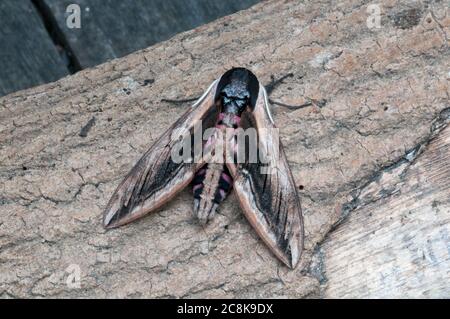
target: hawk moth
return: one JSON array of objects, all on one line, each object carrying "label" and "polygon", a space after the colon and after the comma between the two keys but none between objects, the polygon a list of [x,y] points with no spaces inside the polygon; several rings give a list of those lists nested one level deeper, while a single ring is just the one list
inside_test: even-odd
[{"label": "hawk moth", "polygon": [[[104,212],[104,227],[111,228],[121,226],[160,208],[191,182],[193,186],[194,204],[194,211],[200,222],[204,224],[213,217],[217,208],[232,189],[248,221],[277,258],[289,267],[295,268],[300,258],[303,248],[303,223],[299,196],[281,142],[271,133],[275,126],[271,115],[266,91],[252,72],[244,68],[233,68],[214,81],[205,92],[151,147],[136,164],[116,189]],[[237,161],[238,146],[252,142],[237,139],[237,132],[243,128],[255,130],[257,138],[255,143],[258,150],[266,150],[253,162],[248,155],[244,150],[244,160]],[[183,142],[193,143],[193,149],[203,151],[222,146],[220,154],[225,161],[214,160],[216,154],[205,152],[210,155],[199,157],[191,150],[185,152],[189,160],[181,161],[174,160],[174,149],[180,146],[180,136],[185,136]],[[197,144],[192,137],[199,129],[202,133],[212,128],[214,132]],[[268,173],[263,170],[268,164],[264,156],[268,157],[274,165]],[[222,138],[225,131],[232,135]]]}]

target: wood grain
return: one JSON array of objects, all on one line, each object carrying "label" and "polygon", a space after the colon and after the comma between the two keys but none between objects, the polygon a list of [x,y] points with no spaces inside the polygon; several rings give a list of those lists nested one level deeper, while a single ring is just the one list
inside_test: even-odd
[{"label": "wood grain", "polygon": [[[355,0],[343,0],[337,5],[311,1],[266,1],[246,10],[177,36],[167,41],[43,86],[12,94],[0,99],[0,297],[290,297],[352,296],[387,295],[397,296],[411,288],[410,296],[430,295],[448,298],[443,275],[448,269],[441,232],[445,223],[447,184],[441,180],[445,159],[431,143],[450,119],[450,77],[448,73],[450,21],[444,1],[414,1],[419,17],[410,18],[411,1],[379,0],[383,8],[382,28],[373,31],[367,27],[367,5]],[[158,211],[129,225],[109,231],[103,229],[101,215],[115,188],[152,143],[184,113],[190,104],[174,105],[161,100],[198,97],[211,82],[234,65],[251,69],[263,84],[287,74],[293,74],[272,92],[271,99],[298,105],[312,100],[321,102],[311,107],[294,110],[278,107],[272,111],[302,203],[305,235],[304,252],[296,269],[292,271],[273,256],[246,220],[233,193],[225,200],[214,220],[205,227],[199,226],[192,214],[192,194],[188,189]],[[359,254],[365,254],[370,264],[354,255],[351,267],[362,270],[359,281],[370,283],[370,288],[346,289],[336,272],[348,273],[349,260],[329,250],[319,248],[326,238],[331,238],[338,223],[352,218],[358,208],[368,205],[373,199],[374,223],[386,222],[386,227],[374,227],[375,234],[360,240]],[[378,280],[383,264],[370,256],[373,249],[404,237],[405,243],[412,242],[408,236],[436,241],[432,249],[438,266],[418,258],[417,265],[408,262],[399,264],[410,270],[406,277],[413,278],[426,274],[423,280],[397,288],[395,280]],[[398,204],[395,210],[377,210],[386,196],[394,196],[390,188],[367,198],[371,184],[390,170],[393,179],[422,190],[419,194],[404,191],[405,203],[411,205],[413,223],[419,231],[402,228],[398,215],[392,215],[396,223],[389,228],[391,214],[406,207]],[[395,168],[413,166],[430,152],[436,155],[412,178]],[[73,266],[78,266],[81,272],[80,288],[70,288],[66,282]],[[94,116],[96,121],[84,138],[79,132]],[[393,254],[392,264],[411,259],[408,249],[407,256]],[[394,230],[381,243],[376,235],[386,230]],[[361,223],[355,223],[355,231],[361,229]],[[421,228],[422,223],[437,229]],[[435,190],[431,182],[442,185]]]},{"label": "wood grain", "polygon": [[361,201],[366,202],[357,209],[333,232],[322,246],[320,252],[324,261],[324,275],[326,279],[324,290],[324,297],[405,298],[450,298],[450,127],[448,127],[434,139],[412,165],[407,162],[386,173],[368,186],[361,196]]}]

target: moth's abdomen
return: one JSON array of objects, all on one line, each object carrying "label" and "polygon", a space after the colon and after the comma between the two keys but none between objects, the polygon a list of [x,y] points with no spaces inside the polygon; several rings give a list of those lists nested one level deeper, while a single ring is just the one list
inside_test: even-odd
[{"label": "moth's abdomen", "polygon": [[199,199],[200,199],[200,196],[203,190],[205,175],[207,168],[207,164],[204,166],[198,171],[197,172],[193,180],[193,192],[194,198]]},{"label": "moth's abdomen", "polygon": [[225,165],[214,163],[210,163],[201,168],[197,173],[193,181],[194,207],[194,212],[197,216],[200,222],[204,224],[209,220],[212,219],[218,206],[226,197],[230,191],[232,186],[232,179]]},{"label": "moth's abdomen", "polygon": [[219,183],[215,194],[214,201],[219,204],[220,203],[224,200],[231,190],[232,186],[232,178],[226,166],[224,164],[223,169],[223,170],[220,176]]}]

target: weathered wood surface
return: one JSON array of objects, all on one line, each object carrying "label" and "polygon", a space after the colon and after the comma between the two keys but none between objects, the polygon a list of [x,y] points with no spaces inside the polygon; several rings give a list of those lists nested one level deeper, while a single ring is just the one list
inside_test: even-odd
[{"label": "weathered wood surface", "polygon": [[320,248],[320,258],[325,261],[322,274],[324,278],[325,297],[360,297],[383,298],[391,297],[400,298],[416,297],[433,298],[450,297],[450,125],[422,150],[422,154],[413,154],[398,165],[387,170],[365,188],[358,198],[358,206],[340,226],[334,231]]},{"label": "weathered wood surface", "polygon": [[[398,296],[402,293],[414,297],[426,295],[449,297],[447,285],[439,280],[448,269],[448,258],[443,248],[432,248],[439,267],[415,260],[410,251],[427,239],[444,238],[440,231],[448,228],[447,184],[432,173],[447,174],[443,162],[447,157],[442,146],[448,133],[439,132],[447,125],[449,117],[449,15],[444,2],[417,2],[414,16],[409,1],[379,1],[383,9],[382,28],[370,31],[366,26],[367,6],[357,1],[346,0],[335,3],[268,1],[190,32],[178,35],[168,41],[50,84],[14,94],[0,100],[0,296],[5,297],[275,297],[297,297]],[[308,98],[321,101],[320,106],[295,110],[275,108],[275,117],[297,185],[301,185],[301,194],[305,220],[306,250],[298,268],[292,272],[277,261],[249,226],[232,195],[224,204],[215,220],[205,228],[199,227],[192,215],[192,197],[188,189],[162,210],[125,227],[106,232],[101,225],[102,211],[117,184],[152,142],[177,119],[186,107],[161,102],[161,98],[184,98],[199,95],[215,77],[237,65],[251,68],[266,84],[272,75],[295,74],[273,92],[272,99],[301,104]],[[399,274],[414,279],[422,269],[427,279],[413,286],[397,284],[395,274],[383,280],[370,279],[386,270],[369,250],[384,243],[383,259],[389,252],[410,270]],[[368,283],[345,286],[344,278],[354,278],[342,246],[347,245],[352,258],[375,272],[356,274]],[[402,193],[373,191],[372,181],[389,172]],[[361,241],[361,251],[357,250],[363,215],[371,213],[374,222],[366,224],[376,232]],[[393,207],[400,212],[411,210],[414,221],[404,227],[389,225],[399,218]],[[388,241],[400,239],[380,235],[394,229],[402,232],[410,246],[399,247]],[[67,285],[68,269],[79,267],[81,274],[80,288]],[[423,188],[435,181],[438,188]],[[431,209],[426,205],[434,200],[437,206]],[[408,208],[417,192],[417,203]],[[420,185],[421,174],[429,179]]]},{"label": "weathered wood surface", "polygon": [[31,3],[31,1],[24,1],[2,0],[0,3],[0,43],[0,97],[8,93],[57,80],[68,74],[68,70],[49,36],[39,15]]},{"label": "weathered wood surface", "polygon": [[[59,27],[64,34],[80,64],[83,68],[90,67],[144,48],[169,38],[177,33],[192,29],[221,17],[249,7],[260,0],[170,0],[135,0],[131,1],[115,0],[98,1],[94,0],[44,0],[57,20]],[[79,4],[81,11],[81,28],[68,28],[66,22],[68,15],[65,9],[71,4]]]}]

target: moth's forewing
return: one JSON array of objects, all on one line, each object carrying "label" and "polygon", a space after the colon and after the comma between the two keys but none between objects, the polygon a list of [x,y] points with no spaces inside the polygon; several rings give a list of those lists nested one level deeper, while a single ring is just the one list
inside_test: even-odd
[{"label": "moth's forewing", "polygon": [[300,258],[303,247],[303,226],[300,202],[296,186],[280,141],[275,141],[279,136],[272,136],[272,131],[275,127],[271,118],[265,89],[260,85],[257,101],[253,111],[249,107],[243,116],[246,120],[247,125],[255,128],[258,135],[258,148],[263,149],[267,156],[278,156],[272,159],[276,166],[271,168],[271,172],[267,171],[268,166],[266,161],[262,161],[259,156],[257,163],[233,163],[227,160],[227,164],[234,180],[233,188],[245,215],[250,223],[258,234],[278,258],[291,268],[295,268]]},{"label": "moth's forewing", "polygon": [[175,161],[172,156],[172,149],[180,146],[178,137],[183,136],[190,139],[197,124],[202,123],[203,129],[214,124],[217,113],[214,103],[216,93],[217,81],[214,81],[208,89],[198,101],[170,128],[157,140],[132,169],[116,189],[104,212],[104,226],[108,228],[116,227],[130,222],[160,207],[186,186],[192,179],[196,171],[204,162],[198,158],[189,162],[181,161]]}]

